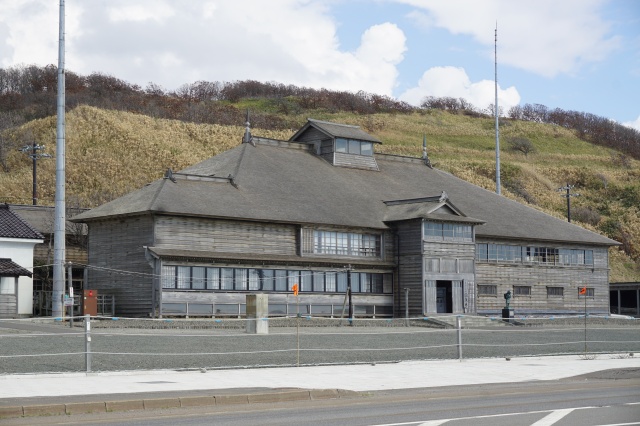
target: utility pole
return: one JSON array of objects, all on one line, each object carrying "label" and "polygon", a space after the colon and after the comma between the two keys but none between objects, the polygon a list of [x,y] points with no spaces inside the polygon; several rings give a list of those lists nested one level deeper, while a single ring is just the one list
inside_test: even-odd
[{"label": "utility pole", "polygon": [[66,199],[65,195],[66,187],[65,161],[66,157],[65,142],[65,112],[66,105],[65,94],[65,0],[60,0],[59,23],[59,44],[57,78],[57,117],[56,140],[56,180],[55,203],[54,242],[52,307],[52,317],[62,317],[63,309],[63,297],[65,288],[64,273],[66,246]]},{"label": "utility pole", "polygon": [[557,191],[566,191],[566,194],[561,194],[561,196],[566,198],[567,200],[567,214],[568,222],[571,222],[571,206],[570,201],[571,197],[577,196],[581,196],[580,195],[579,193],[573,193],[569,192],[574,188],[574,185],[570,185],[567,183],[566,185],[562,187],[557,189]]},{"label": "utility pole", "polygon": [[33,162],[33,167],[32,176],[33,180],[32,187],[33,185],[32,194],[32,202],[34,206],[37,205],[37,160],[44,158],[51,158],[52,156],[43,152],[44,153],[39,153],[38,151],[46,149],[44,145],[38,145],[34,140],[32,145],[26,145],[19,150],[24,153],[27,153],[29,158],[31,158]]},{"label": "utility pole", "polygon": [[495,134],[496,178],[496,193],[501,196],[501,180],[500,173],[501,175],[500,164],[500,153],[499,130],[499,117],[498,94],[497,51],[497,21],[496,23],[495,33],[494,56],[495,62],[494,66],[495,70],[495,79],[494,83],[495,95],[495,104],[494,108],[495,120]]}]

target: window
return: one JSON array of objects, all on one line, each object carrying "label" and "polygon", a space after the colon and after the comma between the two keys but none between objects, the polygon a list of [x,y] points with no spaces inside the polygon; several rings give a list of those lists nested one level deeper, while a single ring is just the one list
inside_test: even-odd
[{"label": "window", "polygon": [[381,235],[337,232],[314,230],[314,254],[322,254],[371,257],[381,257]]},{"label": "window", "polygon": [[531,286],[514,286],[513,289],[513,293],[515,297],[522,296],[531,296]]},{"label": "window", "polygon": [[538,263],[556,265],[564,265],[593,266],[593,250],[562,249],[545,247],[507,245],[497,244],[480,243],[476,245],[476,260],[482,262],[500,262],[529,263]]},{"label": "window", "polygon": [[587,297],[588,298],[594,298],[595,296],[595,290],[596,289],[587,287],[585,293],[586,294],[581,294],[581,290],[585,288],[583,286],[579,286],[578,289],[578,297],[581,298]]},{"label": "window", "polygon": [[[291,292],[294,284],[298,284],[300,292],[346,293],[348,280],[347,272],[311,270],[281,270],[250,268],[221,268],[178,266],[171,266],[163,265],[162,285],[164,289],[224,291],[266,291]],[[359,293],[388,294],[392,292],[392,274],[387,274],[363,272],[350,272],[352,292]],[[4,281],[1,289],[5,289]]]},{"label": "window", "polygon": [[335,152],[354,154],[356,155],[373,156],[373,143],[364,141],[354,140],[355,139],[335,138]]},{"label": "window", "polygon": [[423,234],[426,240],[465,241],[470,242],[473,240],[472,231],[472,226],[463,224],[438,223],[438,222],[425,221],[423,227]]},{"label": "window", "polygon": [[207,274],[206,283],[207,281],[206,287],[207,289],[216,290],[220,289],[220,269],[218,268],[207,268]]},{"label": "window", "polygon": [[495,285],[478,285],[478,295],[481,296],[497,296],[497,286]]},{"label": "window", "polygon": [[547,297],[563,297],[564,289],[563,287],[547,287]]},{"label": "window", "polygon": [[192,288],[195,289],[205,289],[205,277],[206,269],[203,267],[193,267],[192,270]]},{"label": "window", "polygon": [[0,294],[12,295],[15,294],[15,281],[13,277],[0,277]]},{"label": "window", "polygon": [[265,291],[274,291],[275,287],[274,270],[263,269],[259,270],[259,274],[262,284],[261,288]]}]

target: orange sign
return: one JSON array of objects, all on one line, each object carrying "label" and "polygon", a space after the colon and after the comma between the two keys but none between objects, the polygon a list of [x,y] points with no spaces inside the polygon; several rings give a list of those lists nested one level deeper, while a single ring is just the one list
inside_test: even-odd
[{"label": "orange sign", "polygon": [[298,284],[293,284],[292,289],[294,295],[297,296],[298,294]]},{"label": "orange sign", "polygon": [[581,295],[585,295],[586,293],[586,287],[582,287],[584,288],[580,288],[579,293]]}]

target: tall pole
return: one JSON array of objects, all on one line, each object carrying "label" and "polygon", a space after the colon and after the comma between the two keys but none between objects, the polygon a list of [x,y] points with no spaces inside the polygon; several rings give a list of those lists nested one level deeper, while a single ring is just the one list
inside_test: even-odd
[{"label": "tall pole", "polygon": [[51,155],[44,153],[39,153],[38,151],[46,149],[44,145],[38,145],[34,139],[31,145],[26,145],[19,150],[27,154],[32,160],[32,202],[34,206],[37,205],[37,160],[44,158],[51,158]]},{"label": "tall pole", "polygon": [[571,197],[577,196],[581,196],[580,195],[579,193],[571,193],[571,189],[573,189],[575,185],[570,185],[567,183],[566,185],[562,187],[557,189],[559,191],[566,191],[566,194],[562,194],[563,197],[566,197],[567,201],[567,216],[568,222],[571,222],[571,205],[570,201]]},{"label": "tall pole", "polygon": [[57,121],[56,144],[56,180],[55,203],[54,244],[53,279],[52,306],[52,316],[61,317],[63,310],[62,299],[65,287],[64,273],[65,253],[65,225],[66,221],[65,214],[65,159],[66,155],[65,150],[65,73],[64,69],[65,63],[65,0],[60,0],[59,23],[58,79],[57,92]]},{"label": "tall pole", "polygon": [[36,148],[36,144],[35,139],[32,144],[32,152],[33,156],[32,157],[33,168],[32,173],[32,203],[34,206],[37,205],[37,167]]},{"label": "tall pole", "polygon": [[501,193],[500,168],[500,154],[499,131],[499,117],[498,94],[498,85],[497,62],[497,23],[496,21],[495,36],[494,50],[495,68],[495,101],[494,105],[495,125],[495,139],[496,161],[496,192],[499,196]]}]

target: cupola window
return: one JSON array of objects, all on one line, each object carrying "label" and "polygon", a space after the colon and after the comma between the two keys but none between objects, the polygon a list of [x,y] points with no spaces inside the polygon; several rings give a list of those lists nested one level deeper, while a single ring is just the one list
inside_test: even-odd
[{"label": "cupola window", "polygon": [[354,154],[356,155],[373,156],[373,143],[369,142],[361,141],[353,139],[339,138],[335,138],[335,152]]}]

